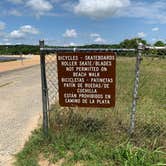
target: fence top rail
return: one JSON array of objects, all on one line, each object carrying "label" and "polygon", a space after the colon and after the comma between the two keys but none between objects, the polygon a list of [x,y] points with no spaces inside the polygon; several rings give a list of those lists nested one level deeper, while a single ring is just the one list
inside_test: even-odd
[{"label": "fence top rail", "polygon": [[133,52],[137,50],[135,49],[124,49],[126,48],[122,49],[124,48],[114,49],[107,49],[101,48],[97,49],[93,48],[95,49],[91,48],[40,48],[40,51],[45,52],[107,52],[111,51],[116,52]]},{"label": "fence top rail", "polygon": [[[136,52],[137,50],[137,49],[133,49],[119,48],[118,49],[114,48],[116,49],[112,48],[108,49],[100,48],[48,48],[46,47],[42,48],[41,46],[40,50],[41,52],[50,53],[65,52]],[[148,46],[142,46],[142,47],[138,49],[142,50],[166,50],[166,46],[164,47]]]},{"label": "fence top rail", "polygon": [[150,46],[145,46],[145,49],[154,50],[166,50],[166,46],[162,47]]}]

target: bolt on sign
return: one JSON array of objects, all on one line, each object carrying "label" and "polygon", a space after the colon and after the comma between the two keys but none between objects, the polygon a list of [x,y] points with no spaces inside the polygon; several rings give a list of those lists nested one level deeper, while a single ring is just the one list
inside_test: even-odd
[{"label": "bolt on sign", "polygon": [[59,97],[59,103],[61,106],[76,107],[115,107],[115,86],[116,58],[115,53],[111,52],[91,52],[67,53],[63,52],[61,53],[57,53],[58,75]]}]

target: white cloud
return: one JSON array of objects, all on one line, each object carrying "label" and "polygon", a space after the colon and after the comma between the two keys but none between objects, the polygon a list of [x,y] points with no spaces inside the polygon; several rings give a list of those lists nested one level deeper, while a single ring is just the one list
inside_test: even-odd
[{"label": "white cloud", "polygon": [[6,33],[2,31],[0,31],[0,35],[1,39],[5,37],[6,35]]},{"label": "white cloud", "polygon": [[61,44],[59,45],[63,45],[64,47],[75,46],[79,45],[73,42],[69,42],[71,43]]},{"label": "white cloud", "polygon": [[144,32],[140,32],[137,34],[139,38],[143,38],[147,36],[146,35]]},{"label": "white cloud", "polygon": [[16,8],[14,9],[5,11],[5,13],[9,15],[20,16],[21,16],[23,12],[24,13],[24,8],[27,13],[27,11],[31,14],[35,15],[37,17],[41,17],[39,16],[44,15],[48,13],[54,8],[53,3],[53,1],[51,0],[8,0],[8,1],[17,5],[19,5],[21,4],[22,10],[21,10],[22,12],[19,12],[16,5]]},{"label": "white cloud", "polygon": [[78,0],[80,1],[76,4],[70,3],[70,7],[71,7],[75,8],[73,9],[74,13],[92,18],[97,18],[110,17],[123,17],[136,18],[140,18],[147,21],[147,23],[155,23],[166,24],[166,2],[165,0],[151,1],[153,2],[149,1],[123,0]]},{"label": "white cloud", "polygon": [[4,30],[6,26],[6,24],[5,23],[0,21],[0,31]]},{"label": "white cloud", "polygon": [[8,42],[10,40],[8,38],[4,38],[3,41]]},{"label": "white cloud", "polygon": [[99,43],[106,43],[105,39],[101,38],[102,37],[98,37],[94,39],[94,42]]},{"label": "white cloud", "polygon": [[78,14],[91,17],[92,18],[98,18],[109,17],[115,15],[116,12],[121,9],[130,5],[130,0],[79,0],[79,2],[78,4],[74,6],[74,11],[77,15]]},{"label": "white cloud", "polygon": [[68,45],[71,46],[76,46],[76,43],[72,42]]},{"label": "white cloud", "polygon": [[159,28],[158,27],[154,27],[153,29],[152,27],[152,31],[159,31]]},{"label": "white cloud", "polygon": [[66,0],[49,0],[53,3],[55,3],[64,2]]},{"label": "white cloud", "polygon": [[124,9],[118,11],[117,16],[123,17],[140,18],[146,19],[149,23],[166,23],[166,5],[166,1],[164,0],[159,0],[157,1],[150,2],[146,1],[142,2],[131,1],[131,5]]},{"label": "white cloud", "polygon": [[67,38],[72,38],[77,37],[77,33],[75,29],[67,29],[65,33],[62,35]]},{"label": "white cloud", "polygon": [[93,40],[95,43],[106,43],[106,40],[102,38],[100,34],[96,33],[91,33],[90,36]]},{"label": "white cloud", "polygon": [[15,30],[10,33],[10,37],[14,39],[20,39],[25,37],[25,34],[19,30]]},{"label": "white cloud", "polygon": [[9,42],[8,42],[6,43],[4,44],[6,45],[13,45]]},{"label": "white cloud", "polygon": [[22,13],[15,9],[11,9],[13,10],[8,11],[9,15],[18,16],[22,16]]},{"label": "white cloud", "polygon": [[47,0],[29,0],[26,2],[26,6],[27,6],[36,12],[37,12],[36,15],[39,16],[44,14],[44,13],[49,11],[53,9],[53,5]]},{"label": "white cloud", "polygon": [[91,32],[90,37],[95,38],[96,37],[100,37],[100,35],[96,33],[92,33]]},{"label": "white cloud", "polygon": [[17,30],[12,31],[9,35],[10,38],[15,39],[20,39],[24,38],[28,35],[32,35],[33,34],[34,35],[39,34],[39,31],[35,28],[30,25],[25,25],[23,26],[22,26]]},{"label": "white cloud", "polygon": [[39,34],[39,31],[35,28],[30,25],[23,25],[25,26],[21,26],[20,29],[21,32],[29,34]]}]

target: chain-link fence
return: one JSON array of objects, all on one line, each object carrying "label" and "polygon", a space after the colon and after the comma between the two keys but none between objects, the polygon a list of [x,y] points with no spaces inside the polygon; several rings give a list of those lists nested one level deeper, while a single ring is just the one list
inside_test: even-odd
[{"label": "chain-link fence", "polygon": [[46,57],[45,62],[46,60],[46,75],[47,79],[48,93],[49,109],[52,107],[50,106],[56,103],[54,102],[58,100],[58,82],[57,77],[58,79],[57,68],[57,58],[56,54],[47,54],[49,55],[45,56]]},{"label": "chain-link fence", "polygon": [[[58,117],[53,116],[48,118],[50,121],[50,125],[53,126],[55,121],[61,125],[62,125],[64,120],[67,125],[75,124],[77,127],[81,120],[82,121],[81,125],[86,126],[91,125],[95,125],[94,130],[102,123],[97,124],[91,119],[103,119],[112,134],[112,138],[116,135],[120,143],[122,137],[129,137],[135,144],[155,148],[161,146],[166,147],[166,73],[166,61],[165,57],[166,53],[166,49],[162,47],[146,47],[142,46],[139,50],[129,49],[119,49],[111,50],[117,54],[116,81],[117,82],[116,89],[116,107],[107,109],[101,108],[63,108],[58,105],[58,89],[57,66],[57,59],[56,51],[62,51],[66,52],[71,51],[76,51],[78,50],[64,48],[60,49],[45,48],[41,46],[41,59],[42,77],[45,81],[43,79],[43,105],[47,104],[47,108],[43,106],[44,110],[44,115],[51,113],[51,114],[60,110]],[[125,52],[127,53],[131,52],[136,55],[133,57],[124,56]],[[86,116],[86,120],[82,118]]]}]

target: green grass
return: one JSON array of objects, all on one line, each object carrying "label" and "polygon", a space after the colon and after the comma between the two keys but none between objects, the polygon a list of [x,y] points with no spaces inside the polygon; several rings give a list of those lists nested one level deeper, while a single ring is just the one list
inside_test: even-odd
[{"label": "green grass", "polygon": [[105,109],[98,108],[94,109],[88,108],[62,108],[57,105],[54,105],[50,114],[50,129],[48,138],[45,138],[41,130],[34,131],[31,138],[26,144],[24,148],[16,157],[17,160],[15,164],[17,166],[37,166],[42,155],[43,160],[47,160],[51,163],[56,163],[62,159],[63,159],[62,166],[83,166],[110,166],[114,165],[125,166],[147,166],[166,165],[166,104],[166,79],[165,75],[166,67],[166,60],[157,58],[153,59],[145,57],[141,65],[141,73],[138,104],[137,106],[136,123],[135,133],[132,138],[129,139],[128,133],[130,122],[130,116],[134,78],[135,58],[124,58],[119,57],[117,61],[117,88],[116,106],[115,108]]},{"label": "green grass", "polygon": [[123,142],[120,144],[115,146],[111,142],[107,137],[102,135],[98,133],[93,133],[83,134],[79,133],[72,129],[68,129],[51,135],[46,139],[43,135],[41,131],[38,131],[34,133],[30,140],[26,145],[24,149],[17,155],[17,166],[30,166],[28,165],[37,166],[38,164],[38,156],[41,154],[52,163],[57,163],[60,159],[64,158],[63,166],[75,165],[77,163],[81,163],[84,165],[90,166],[94,165],[98,166],[111,165],[120,165],[133,166],[135,165],[140,166],[145,165],[143,166],[161,165],[166,163],[165,153],[159,148],[152,151],[145,148],[140,148],[135,146],[129,142]]}]

